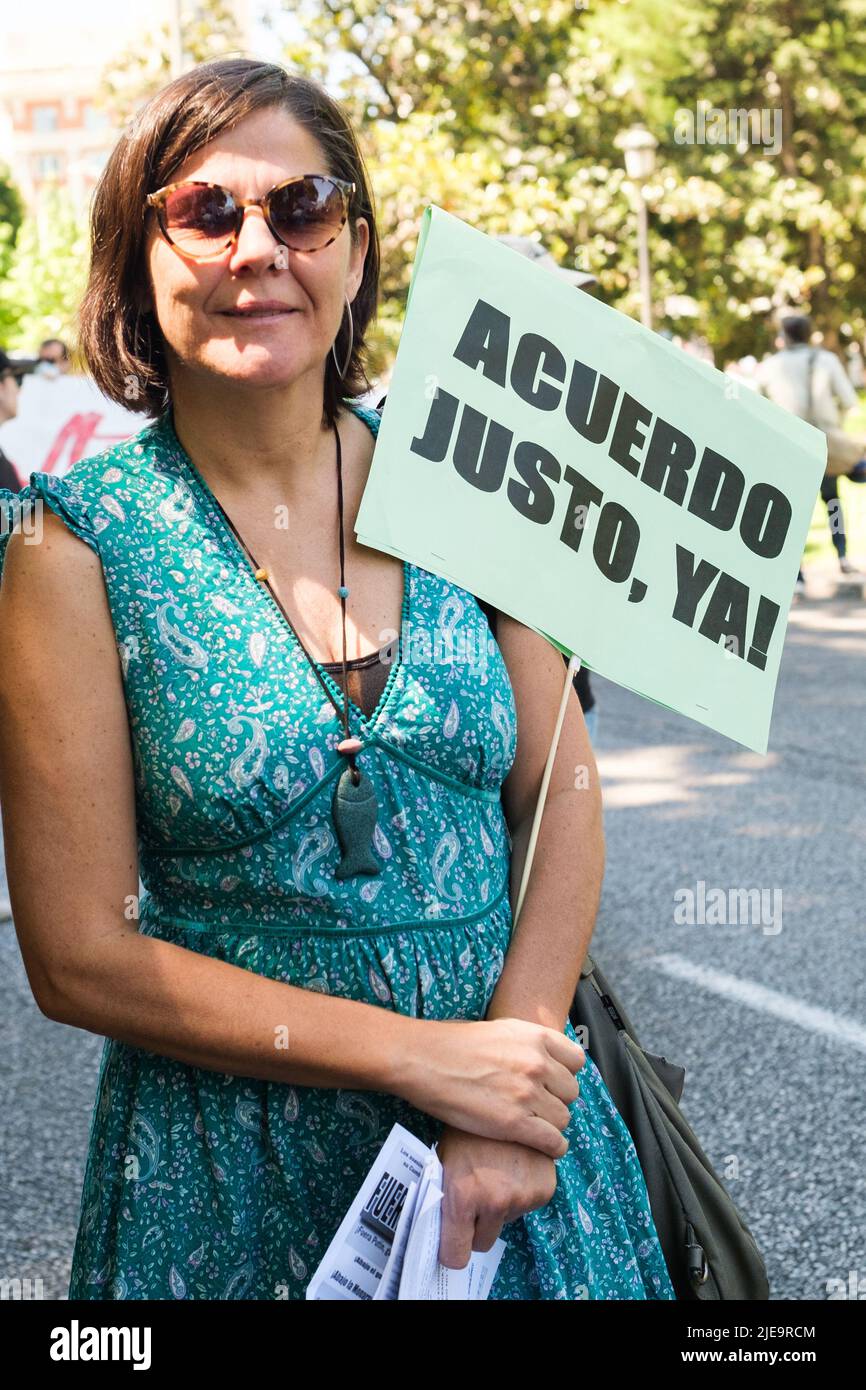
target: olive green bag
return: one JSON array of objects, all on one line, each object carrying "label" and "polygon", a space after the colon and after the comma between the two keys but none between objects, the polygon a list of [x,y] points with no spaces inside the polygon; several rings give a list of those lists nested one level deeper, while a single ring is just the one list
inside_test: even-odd
[{"label": "olive green bag", "polygon": [[770,1297],[765,1264],[752,1235],[679,1108],[685,1076],[684,1069],[644,1050],[634,1029],[596,963],[587,954],[569,1016],[575,1029],[582,1029],[586,1047],[632,1137],[646,1183],[652,1214],[677,1300],[765,1300]]}]

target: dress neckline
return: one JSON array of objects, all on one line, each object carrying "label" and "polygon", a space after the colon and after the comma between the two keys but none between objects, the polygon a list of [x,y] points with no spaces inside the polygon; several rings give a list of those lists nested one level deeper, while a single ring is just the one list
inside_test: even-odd
[{"label": "dress neckline", "polygon": [[[169,406],[155,424],[167,439],[194,491],[203,503],[213,521],[224,550],[228,547],[235,561],[239,558],[248,580],[276,616],[283,630],[288,631],[295,652],[301,656],[311,675],[330,690],[334,700],[341,708],[346,698],[362,732],[371,730],[379,720],[391,698],[398,678],[403,670],[406,633],[411,613],[414,566],[407,560],[403,560],[403,593],[397,658],[392,662],[390,672],[375,709],[368,716],[349,696],[345,697],[342,688],[331,674],[330,666],[335,665],[341,669],[342,663],[324,663],[317,661],[305,650],[280,602],[268,587],[256,580],[250,558],[226,519],[213,491],[181,443],[174,427],[173,407]],[[375,438],[376,433],[356,403],[347,401],[343,403],[366,424]],[[384,647],[359,659],[370,660],[379,657]]]}]

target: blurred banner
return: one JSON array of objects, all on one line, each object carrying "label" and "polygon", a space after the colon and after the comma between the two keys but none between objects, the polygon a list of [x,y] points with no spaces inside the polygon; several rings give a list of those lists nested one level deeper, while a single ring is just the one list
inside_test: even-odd
[{"label": "blurred banner", "polygon": [[630,319],[432,204],[424,214],[401,340],[357,524],[358,540],[440,574],[536,630],[604,676],[765,753],[789,606],[826,457],[825,435]]},{"label": "blurred banner", "polygon": [[22,487],[32,471],[64,473],[79,459],[99,452],[138,432],[148,421],[148,417],[125,410],[103,396],[89,378],[81,375],[64,374],[52,379],[33,375],[25,377],[20,391],[17,417],[0,425],[0,446],[16,468]]}]

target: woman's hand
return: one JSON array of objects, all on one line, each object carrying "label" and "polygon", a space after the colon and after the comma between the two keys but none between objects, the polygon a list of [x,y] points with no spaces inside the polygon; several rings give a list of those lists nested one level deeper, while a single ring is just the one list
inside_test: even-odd
[{"label": "woman's hand", "polygon": [[558,1030],[512,1017],[474,1022],[421,1020],[409,1035],[409,1045],[399,1061],[399,1073],[393,1090],[419,1109],[458,1129],[493,1140],[506,1141],[533,1149],[553,1160],[567,1153],[568,1144],[562,1133],[571,1119],[568,1107],[580,1094],[576,1074],[587,1060],[583,1049]]},{"label": "woman's hand", "polygon": [[489,1250],[500,1235],[503,1225],[547,1204],[554,1195],[557,1178],[553,1160],[524,1145],[483,1138],[446,1126],[436,1149],[444,1170],[444,1191],[439,1259],[442,1264],[455,1269],[465,1267],[472,1251],[481,1252]]}]

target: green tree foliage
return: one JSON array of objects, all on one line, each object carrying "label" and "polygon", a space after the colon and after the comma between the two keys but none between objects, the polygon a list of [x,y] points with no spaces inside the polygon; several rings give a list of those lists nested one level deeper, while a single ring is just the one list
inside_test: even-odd
[{"label": "green tree foliage", "polygon": [[852,0],[705,0],[698,11],[702,35],[696,60],[670,81],[666,95],[670,106],[694,108],[700,99],[722,109],[757,108],[778,113],[782,135],[780,152],[769,157],[758,147],[680,146],[679,167],[682,178],[705,171],[723,192],[725,216],[706,234],[696,236],[693,225],[683,246],[694,258],[699,248],[705,250],[702,271],[694,276],[695,291],[704,301],[719,343],[742,342],[754,334],[749,305],[767,294],[809,305],[832,346],[841,334],[862,337],[866,325],[866,31],[866,1]]},{"label": "green tree foliage", "polygon": [[[126,123],[141,105],[172,79],[172,41],[169,25],[164,23],[151,29],[145,42],[135,42],[120,53],[103,71],[99,101],[118,127]],[[181,24],[184,70],[196,64],[239,53],[240,35],[232,6],[223,0],[200,0],[195,5],[186,0],[181,9]]]},{"label": "green tree foliage", "polygon": [[0,340],[6,348],[21,354],[35,354],[40,341],[49,336],[58,336],[74,347],[76,314],[84,287],[87,253],[87,231],[66,190],[55,185],[44,189],[38,211],[27,213],[21,223],[8,266],[0,284]]},{"label": "green tree foliage", "polygon": [[[654,300],[658,325],[707,334],[720,360],[773,346],[773,307],[791,303],[811,307],[831,346],[866,329],[866,0],[458,0],[284,0],[301,37],[286,45],[285,63],[324,80],[340,96],[357,126],[373,181],[383,253],[381,312],[370,369],[383,371],[397,343],[421,214],[433,201],[487,232],[540,236],[559,262],[593,270],[604,299],[634,316],[639,310],[633,189],[626,178],[616,137],[637,119],[646,123],[659,141],[656,170],[642,190],[649,205]],[[20,221],[0,179],[0,332],[12,342],[47,316],[69,322],[72,288],[81,280],[73,255],[56,246],[43,276],[37,230]],[[170,37],[166,29],[125,53],[106,71],[102,101],[119,126],[170,76]],[[187,60],[197,62],[237,50],[238,38],[226,0],[184,5]],[[781,119],[780,148],[753,138],[730,142],[730,126],[749,110],[764,114],[768,134]],[[725,138],[682,139],[701,107],[734,114]]]},{"label": "green tree foliage", "polygon": [[[637,119],[646,122],[659,140],[656,172],[643,191],[650,205],[654,298],[659,319],[670,302],[696,302],[697,319],[667,319],[672,329],[704,331],[722,358],[771,347],[775,331],[770,309],[789,302],[810,305],[832,344],[840,330],[863,336],[866,293],[864,158],[866,154],[866,0],[586,0],[510,0],[384,4],[371,0],[308,0],[302,12],[307,38],[289,47],[287,61],[320,76],[339,74],[341,96],[363,134],[387,245],[382,277],[389,337],[402,311],[418,220],[425,204],[435,201],[486,231],[540,235],[562,263],[578,263],[597,274],[607,301],[632,314],[638,311],[633,203],[615,137]],[[725,143],[683,143],[684,113],[696,114],[699,106],[764,112],[768,133],[782,119],[781,149],[736,140],[737,118],[730,123]]]},{"label": "green tree foliage", "polygon": [[[13,260],[15,244],[24,216],[24,208],[20,193],[7,166],[0,166],[0,286],[8,274]],[[0,343],[3,343],[8,332],[9,324],[2,298],[0,298]]]}]

